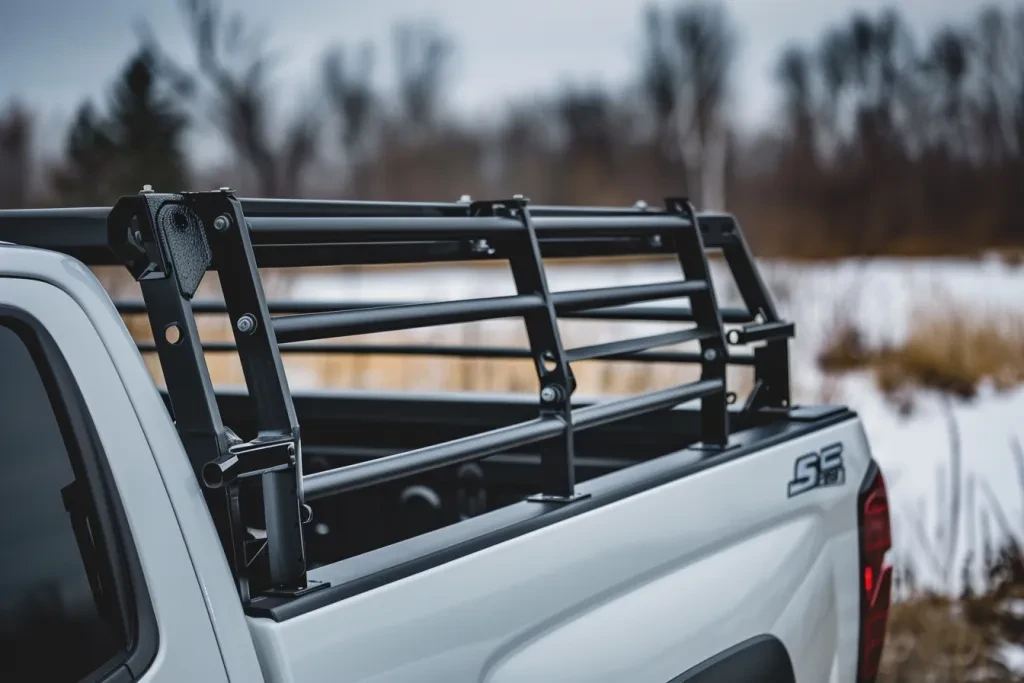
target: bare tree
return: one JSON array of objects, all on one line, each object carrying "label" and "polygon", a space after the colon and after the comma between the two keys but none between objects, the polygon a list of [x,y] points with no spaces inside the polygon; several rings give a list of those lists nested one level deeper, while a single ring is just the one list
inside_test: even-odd
[{"label": "bare tree", "polygon": [[398,97],[404,122],[412,127],[414,133],[424,133],[437,123],[448,66],[453,52],[453,42],[433,25],[420,22],[403,22],[396,25],[394,31],[394,42],[398,81]]},{"label": "bare tree", "polygon": [[21,208],[27,204],[29,192],[29,182],[31,174],[31,157],[32,123],[28,110],[16,102],[11,102],[0,116],[0,208]]},{"label": "bare tree", "polygon": [[[283,140],[275,141],[272,104],[275,100],[268,78],[275,59],[266,49],[264,35],[247,27],[240,13],[225,13],[217,0],[181,0],[181,6],[194,46],[200,79],[195,80],[204,83],[212,104],[213,121],[237,157],[245,163],[254,174],[260,194],[267,196],[296,193],[303,173],[315,160],[320,122],[315,105],[300,105],[292,121],[283,127]],[[161,62],[170,72],[186,73],[164,55]]]},{"label": "bare tree", "polygon": [[[728,97],[729,80],[736,52],[736,37],[722,5],[698,3],[681,7],[667,16],[651,8],[645,18],[648,48],[645,63],[645,87],[659,122],[669,122],[675,132],[676,144],[685,167],[689,193],[700,201],[703,206],[719,208],[724,204],[724,180],[728,125],[724,113],[724,106]],[[665,116],[671,109],[671,117]]]},{"label": "bare tree", "polygon": [[806,52],[800,48],[792,47],[784,52],[776,68],[776,79],[783,91],[784,105],[792,154],[791,162],[801,168],[813,167],[815,163],[815,106],[810,59]]},{"label": "bare tree", "polygon": [[372,46],[365,42],[359,49],[356,57],[353,61],[342,47],[336,46],[325,55],[322,67],[322,80],[327,99],[337,124],[339,142],[344,157],[343,162],[351,177],[356,195],[366,194],[361,182],[364,176],[360,168],[371,150],[369,137],[373,114],[378,104],[372,81],[374,55]]}]

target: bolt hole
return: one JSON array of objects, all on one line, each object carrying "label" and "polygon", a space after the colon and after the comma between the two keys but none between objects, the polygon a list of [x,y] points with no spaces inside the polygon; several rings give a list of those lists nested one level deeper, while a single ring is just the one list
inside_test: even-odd
[{"label": "bolt hole", "polygon": [[541,357],[542,368],[547,373],[553,372],[557,367],[557,363],[553,353],[549,351],[545,351]]},{"label": "bolt hole", "polygon": [[178,345],[181,341],[183,337],[183,333],[180,327],[175,321],[165,327],[165,340],[172,345]]},{"label": "bolt hole", "polygon": [[735,345],[739,343],[739,330],[730,330],[727,335],[728,342]]},{"label": "bolt hole", "polygon": [[728,392],[726,395],[726,401],[728,405],[732,405],[736,403],[737,399],[737,394],[733,392]]}]

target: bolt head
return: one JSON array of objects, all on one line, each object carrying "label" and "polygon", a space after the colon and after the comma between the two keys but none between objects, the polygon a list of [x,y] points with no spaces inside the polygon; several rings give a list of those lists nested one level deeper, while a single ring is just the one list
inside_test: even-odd
[{"label": "bolt head", "polygon": [[146,194],[155,192],[154,191],[152,185],[148,184],[145,184],[140,192],[142,194]]},{"label": "bolt head", "polygon": [[642,211],[648,208],[647,202],[641,199],[636,201],[634,205],[635,208]]},{"label": "bolt head", "polygon": [[650,236],[649,241],[649,245],[653,248],[659,248],[662,246],[663,242],[661,235],[655,235]]},{"label": "bolt head", "polygon": [[221,187],[220,186],[219,191],[224,192],[228,192],[226,193],[232,192],[232,189],[229,187],[224,186],[226,187]]},{"label": "bolt head", "polygon": [[231,219],[227,214],[223,214],[216,217],[213,222],[214,229],[220,232],[223,232],[227,230],[231,227]]},{"label": "bolt head", "polygon": [[710,348],[704,351],[703,358],[707,361],[714,361],[718,356],[717,350]]},{"label": "bolt head", "polygon": [[256,328],[256,321],[255,317],[247,313],[240,317],[236,323],[236,327],[238,331],[244,334],[250,334],[254,332]]},{"label": "bolt head", "polygon": [[540,397],[543,402],[552,402],[556,400],[557,396],[556,390],[552,387],[548,386],[549,387],[545,387],[541,390]]},{"label": "bolt head", "polygon": [[472,200],[471,196],[467,194],[464,194],[459,197],[458,203],[467,203],[467,204],[472,202]]}]

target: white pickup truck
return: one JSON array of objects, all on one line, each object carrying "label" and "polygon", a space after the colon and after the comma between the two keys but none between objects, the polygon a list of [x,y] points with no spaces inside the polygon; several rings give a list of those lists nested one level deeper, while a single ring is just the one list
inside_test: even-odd
[{"label": "white pickup truck", "polygon": [[[143,193],[122,198],[113,208],[0,211],[0,553],[0,681],[367,683],[429,682],[842,683],[874,681],[885,634],[892,578],[884,559],[891,540],[885,486],[856,415],[843,407],[790,405],[788,345],[794,326],[780,319],[733,217],[695,213],[686,200],[669,199],[663,209],[531,206],[527,200],[425,204],[240,199],[224,191],[186,194]],[[536,396],[289,391],[281,353],[412,354],[532,359],[539,379]],[[258,268],[480,260],[509,262],[517,294],[505,297],[392,305],[350,302],[266,301]],[[546,285],[545,258],[673,254],[683,269],[678,282],[555,292]],[[364,345],[316,340],[503,317],[523,319],[530,348]],[[701,376],[689,384],[623,398],[575,398],[574,363],[611,361],[695,364]],[[676,332],[564,349],[558,327],[563,317],[670,322]],[[113,301],[87,265],[126,266],[141,286],[142,300]],[[707,251],[722,251],[746,306],[721,308],[709,274]],[[206,354],[237,352],[247,387],[213,389]],[[227,315],[235,335],[231,344],[199,339],[196,315]],[[725,381],[728,366],[748,366],[755,387],[741,406]],[[133,340],[121,316],[146,312],[156,342]],[[201,278],[217,271],[224,300],[194,299]],[[142,354],[158,353],[165,386],[157,386]],[[690,306],[647,303],[685,298]],[[697,350],[654,350],[689,343]]]}]

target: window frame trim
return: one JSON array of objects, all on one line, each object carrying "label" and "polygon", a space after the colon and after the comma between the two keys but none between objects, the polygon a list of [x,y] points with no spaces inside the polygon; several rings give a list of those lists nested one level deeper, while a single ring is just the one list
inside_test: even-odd
[{"label": "window frame trim", "polygon": [[119,606],[120,625],[127,645],[100,667],[87,675],[81,682],[115,682],[138,679],[149,669],[156,657],[159,647],[159,635],[155,615],[138,552],[112,472],[89,409],[72,370],[49,330],[30,311],[0,302],[0,326],[10,330],[25,346],[41,379],[76,476],[84,475],[89,498],[98,520],[101,558],[108,564]]}]

